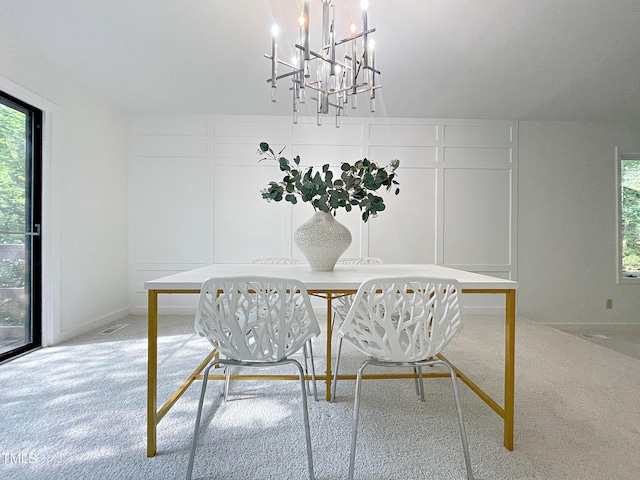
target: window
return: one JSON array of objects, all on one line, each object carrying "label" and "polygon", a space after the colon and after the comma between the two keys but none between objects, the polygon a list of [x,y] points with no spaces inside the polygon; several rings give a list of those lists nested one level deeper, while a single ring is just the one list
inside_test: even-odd
[{"label": "window", "polygon": [[617,156],[618,176],[618,218],[619,222],[618,241],[618,260],[619,278],[621,282],[640,281],[640,153],[636,154],[622,153],[618,152]]}]

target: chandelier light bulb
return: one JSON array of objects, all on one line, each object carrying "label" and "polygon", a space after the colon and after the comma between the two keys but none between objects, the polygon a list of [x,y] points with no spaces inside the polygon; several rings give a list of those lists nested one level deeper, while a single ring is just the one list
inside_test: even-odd
[{"label": "chandelier light bulb", "polygon": [[271,32],[273,37],[277,37],[279,33],[279,28],[277,24],[273,24],[272,29],[271,27]]},{"label": "chandelier light bulb", "polygon": [[368,9],[368,0],[361,0],[361,9],[364,10]]}]

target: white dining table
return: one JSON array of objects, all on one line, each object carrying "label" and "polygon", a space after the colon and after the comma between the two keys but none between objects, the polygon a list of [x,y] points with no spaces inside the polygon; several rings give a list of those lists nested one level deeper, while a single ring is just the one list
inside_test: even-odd
[{"label": "white dining table", "polygon": [[[326,399],[330,400],[332,379],[331,362],[332,314],[332,301],[338,297],[355,293],[364,280],[374,277],[387,277],[410,276],[450,278],[457,280],[464,294],[487,294],[504,295],[505,303],[504,376],[504,397],[501,404],[492,398],[466,375],[454,366],[457,376],[503,419],[504,447],[512,451],[514,447],[514,385],[515,361],[516,292],[519,282],[436,265],[420,264],[336,265],[333,271],[325,272],[312,271],[307,264],[214,264],[145,282],[144,286],[148,293],[148,350],[147,409],[147,456],[151,457],[156,454],[156,436],[158,424],[191,384],[202,377],[201,372],[218,353],[212,350],[161,407],[157,409],[158,307],[158,296],[168,294],[198,294],[203,281],[212,277],[247,276],[271,276],[297,279],[305,285],[309,294],[326,299],[326,373],[315,378],[326,381]],[[297,379],[297,376],[255,375],[244,378]],[[354,375],[340,375],[339,378],[355,378]],[[223,379],[222,375],[211,375],[210,378]]]}]

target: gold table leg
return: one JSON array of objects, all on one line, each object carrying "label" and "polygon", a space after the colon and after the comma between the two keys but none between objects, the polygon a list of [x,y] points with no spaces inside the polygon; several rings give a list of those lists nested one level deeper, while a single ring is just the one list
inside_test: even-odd
[{"label": "gold table leg", "polygon": [[158,292],[154,290],[148,290],[148,369],[147,392],[147,457],[153,457],[156,453],[156,438],[157,416],[156,410],[157,400],[157,339],[158,335],[157,308]]},{"label": "gold table leg", "polygon": [[326,401],[331,401],[331,389],[332,375],[331,368],[332,358],[331,360],[332,350],[331,346],[332,340],[332,294],[328,292],[327,297],[327,313],[326,317],[327,327],[326,340],[327,338],[326,355],[326,372],[325,376],[326,390]]},{"label": "gold table leg", "polygon": [[508,290],[506,293],[506,313],[505,336],[505,364],[504,407],[504,444],[505,448],[511,451],[514,449],[514,408],[515,404],[514,400],[515,380],[515,338],[516,316],[516,290]]}]

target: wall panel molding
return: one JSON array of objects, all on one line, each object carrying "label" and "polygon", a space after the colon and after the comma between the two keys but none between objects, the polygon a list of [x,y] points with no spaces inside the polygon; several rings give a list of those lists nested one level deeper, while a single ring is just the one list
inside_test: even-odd
[{"label": "wall panel molding", "polygon": [[[391,263],[434,263],[516,279],[517,122],[443,119],[391,119],[343,118],[341,127],[315,125],[315,119],[303,118],[294,126],[289,117],[253,116],[186,115],[141,117],[132,121],[130,132],[131,239],[130,294],[133,311],[144,310],[146,298],[141,284],[146,280],[213,262],[247,262],[258,256],[302,256],[291,241],[294,229],[312,216],[313,210],[307,204],[270,203],[261,199],[260,191],[270,181],[283,177],[276,163],[259,162],[258,144],[265,140],[289,158],[299,154],[304,166],[330,164],[338,173],[340,163],[365,157],[384,165],[396,157],[402,162],[398,172],[401,193],[397,197],[385,191],[387,210],[363,225],[358,212],[338,212],[338,219],[352,231],[353,243],[345,255],[376,255]],[[183,309],[190,299],[164,305],[168,309]],[[496,308],[491,302],[481,306]]]}]

